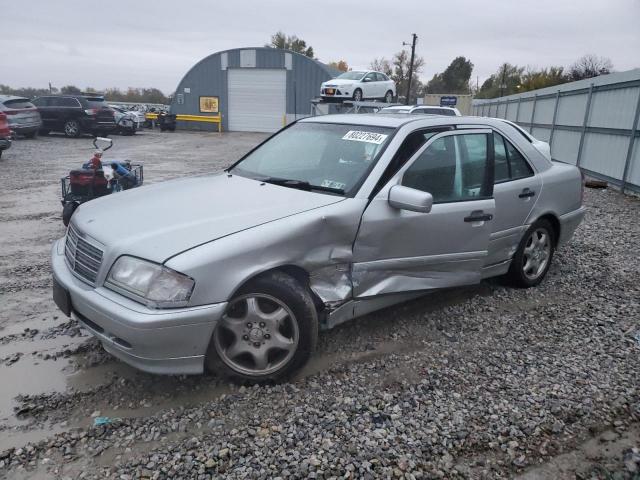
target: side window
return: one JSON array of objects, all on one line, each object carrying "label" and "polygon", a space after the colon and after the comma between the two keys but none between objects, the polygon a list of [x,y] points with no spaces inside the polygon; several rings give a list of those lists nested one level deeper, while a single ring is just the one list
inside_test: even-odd
[{"label": "side window", "polygon": [[363,80],[369,82],[377,81],[376,80],[376,74],[374,73],[370,73],[366,75]]},{"label": "side window", "polygon": [[58,99],[57,99],[59,103],[58,102],[58,106],[65,107],[78,107],[80,106],[78,101],[74,98],[68,97],[63,97]]},{"label": "side window", "polygon": [[533,171],[521,153],[505,138],[501,134],[494,133],[495,177],[495,183],[524,178],[533,175]]},{"label": "side window", "polygon": [[48,103],[49,98],[47,97],[39,97],[35,99],[31,102],[37,107],[45,107],[47,106],[49,102]]},{"label": "side window", "polygon": [[531,168],[520,152],[509,142],[505,138],[505,142],[509,160],[511,171],[511,179],[513,180],[528,177],[533,175],[533,172]]},{"label": "side window", "polygon": [[506,150],[503,137],[500,135],[495,133],[493,134],[494,140],[494,151],[495,165],[494,169],[495,173],[495,183],[498,183],[510,180],[510,173]]},{"label": "side window", "polygon": [[388,80],[385,75],[380,73],[376,73],[377,82],[378,81],[386,81]]},{"label": "side window", "polygon": [[486,178],[488,167],[488,158],[487,151],[488,143],[486,134],[462,134],[445,136],[436,140],[427,147],[407,170],[402,178],[402,185],[431,193],[434,198],[434,203],[474,200],[488,195]]}]

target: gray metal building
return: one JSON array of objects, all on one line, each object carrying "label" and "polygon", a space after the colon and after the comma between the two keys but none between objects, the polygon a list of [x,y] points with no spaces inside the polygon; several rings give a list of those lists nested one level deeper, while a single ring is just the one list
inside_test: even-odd
[{"label": "gray metal building", "polygon": [[[221,115],[223,130],[231,131],[274,132],[290,121],[309,115],[311,108],[310,101],[319,95],[321,83],[336,76],[338,72],[319,62],[303,55],[290,51],[265,47],[234,49],[215,53],[203,59],[190,69],[179,83],[171,105],[171,113],[191,115]],[[216,124],[194,122],[178,122],[181,128],[216,130]]]}]

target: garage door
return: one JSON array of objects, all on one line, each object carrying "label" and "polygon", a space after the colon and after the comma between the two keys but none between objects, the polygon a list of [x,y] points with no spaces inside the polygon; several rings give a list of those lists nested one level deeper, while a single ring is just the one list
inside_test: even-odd
[{"label": "garage door", "polygon": [[286,70],[266,69],[228,69],[228,130],[233,131],[266,132],[275,132],[283,126],[283,119],[286,109]]}]

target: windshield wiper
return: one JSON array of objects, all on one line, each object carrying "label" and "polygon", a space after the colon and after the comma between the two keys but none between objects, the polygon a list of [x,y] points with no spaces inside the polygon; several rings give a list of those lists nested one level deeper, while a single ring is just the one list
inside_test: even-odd
[{"label": "windshield wiper", "polygon": [[263,182],[306,191],[321,191],[343,195],[346,192],[342,189],[318,185],[313,185],[306,181],[274,177],[266,177],[259,180]]}]

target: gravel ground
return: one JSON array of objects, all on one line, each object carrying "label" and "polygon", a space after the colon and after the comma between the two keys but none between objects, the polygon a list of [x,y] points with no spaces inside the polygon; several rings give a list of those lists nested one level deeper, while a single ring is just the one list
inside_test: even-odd
[{"label": "gravel ground", "polygon": [[[137,373],[108,356],[71,321],[58,315],[49,298],[48,241],[62,234],[53,180],[91,152],[82,140],[83,152],[72,152],[66,139],[50,138],[17,144],[0,163],[0,173],[7,186],[0,194],[0,219],[10,233],[0,239],[0,326],[0,359],[22,354],[0,363],[0,379],[6,385],[19,372],[63,370],[62,386],[47,390],[17,388],[11,411],[0,423],[6,449],[0,455],[0,475],[9,478],[360,478],[640,478],[640,260],[636,249],[640,241],[640,200],[606,190],[587,190],[585,200],[589,215],[572,242],[557,253],[547,279],[537,288],[517,291],[492,280],[473,287],[446,291],[372,314],[320,335],[319,349],[307,368],[289,384],[248,388],[231,385],[213,377],[160,377]],[[116,140],[122,153],[144,159],[150,181],[221,168],[263,137],[259,135],[150,134]],[[47,165],[42,175],[25,179],[25,175]],[[22,192],[34,202],[15,202]],[[48,165],[41,155],[57,157]]]}]

